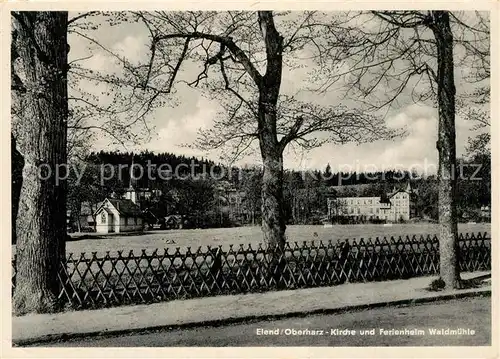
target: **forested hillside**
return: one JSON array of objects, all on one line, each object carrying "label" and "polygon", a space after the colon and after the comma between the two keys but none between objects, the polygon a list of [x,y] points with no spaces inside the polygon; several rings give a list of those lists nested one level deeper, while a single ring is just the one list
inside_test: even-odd
[{"label": "forested hillside", "polygon": [[[69,206],[76,211],[82,202],[98,203],[113,193],[120,196],[131,183],[137,189],[159,190],[148,199],[141,200],[141,207],[149,209],[160,216],[179,214],[196,218],[196,222],[209,227],[259,223],[261,201],[260,192],[262,172],[258,166],[229,169],[220,164],[201,158],[181,156],[169,153],[155,153],[146,151],[138,153],[108,152],[91,152],[84,162],[78,163],[79,168],[86,168],[79,182],[74,170],[69,181]],[[332,173],[330,165],[326,165],[324,170],[304,171],[289,170],[285,172],[284,181],[287,223],[308,224],[319,223],[327,214],[327,195],[356,196],[380,195],[389,191],[396,185],[403,185],[409,182],[418,192],[417,212],[420,217],[437,220],[437,179],[436,175],[420,176],[416,173],[392,170],[373,173]],[[483,154],[460,159],[464,165],[461,171],[466,178],[459,178],[460,215],[467,213],[468,217],[490,202],[490,157]],[[130,181],[130,168],[134,168],[132,181]],[[342,194],[338,194],[338,187],[344,185]],[[230,203],[231,196],[236,198],[234,204]],[[481,166],[476,174],[477,162]]]}]

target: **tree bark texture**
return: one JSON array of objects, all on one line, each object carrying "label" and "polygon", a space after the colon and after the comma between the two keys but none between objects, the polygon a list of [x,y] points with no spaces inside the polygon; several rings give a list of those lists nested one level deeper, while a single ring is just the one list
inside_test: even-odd
[{"label": "tree bark texture", "polygon": [[17,31],[16,47],[20,58],[25,91],[22,101],[23,112],[16,126],[17,142],[18,149],[24,159],[23,178],[17,220],[17,264],[16,285],[13,300],[13,309],[16,314],[52,312],[57,309],[57,298],[60,288],[58,280],[58,271],[60,263],[65,255],[66,219],[66,186],[64,180],[56,181],[56,169],[58,165],[66,163],[67,120],[68,115],[67,74],[67,29],[68,17],[67,12],[18,12],[15,16]]},{"label": "tree bark texture", "polygon": [[264,153],[263,158],[263,165],[264,170],[263,174],[262,191],[262,228],[264,236],[264,241],[270,246],[283,246],[285,242],[285,230],[286,228],[284,215],[283,184],[283,157],[281,152],[277,151],[271,147],[267,147],[267,141],[261,144]]},{"label": "tree bark texture", "polygon": [[438,68],[438,98],[439,114],[438,137],[437,145],[439,156],[438,191],[440,266],[440,275],[448,288],[457,288],[461,286],[459,265],[458,261],[459,255],[458,239],[457,214],[456,144],[455,123],[455,95],[453,49],[453,36],[450,26],[449,13],[445,11],[432,11],[432,29],[436,40]]},{"label": "tree bark texture", "polygon": [[286,228],[284,210],[283,179],[283,146],[277,136],[277,105],[280,89],[282,73],[282,53],[283,39],[275,28],[273,17],[271,11],[260,11],[258,15],[260,27],[266,45],[267,65],[266,72],[259,86],[258,128],[259,134],[259,142],[263,165],[262,196],[262,227],[264,240],[267,245],[283,247],[285,242],[285,232]]},{"label": "tree bark texture", "polygon": [[12,203],[11,208],[11,224],[12,228],[11,233],[12,236],[11,241],[12,244],[16,244],[16,224],[15,226],[19,205],[19,200],[21,191],[22,181],[22,171],[24,164],[24,160],[20,153],[19,153],[17,149],[15,137],[11,134],[11,199]]}]

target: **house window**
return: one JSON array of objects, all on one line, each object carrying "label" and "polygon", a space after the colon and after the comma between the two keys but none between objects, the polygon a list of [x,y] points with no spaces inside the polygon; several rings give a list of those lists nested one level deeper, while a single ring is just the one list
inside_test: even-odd
[{"label": "house window", "polygon": [[102,223],[106,223],[106,212],[102,212],[101,217],[101,221]]}]

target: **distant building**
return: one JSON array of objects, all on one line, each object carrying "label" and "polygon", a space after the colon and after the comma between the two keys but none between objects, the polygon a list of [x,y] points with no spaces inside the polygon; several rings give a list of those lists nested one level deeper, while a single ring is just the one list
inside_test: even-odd
[{"label": "distant building", "polygon": [[165,227],[169,229],[182,229],[186,220],[183,216],[179,215],[169,215],[164,218],[165,222]]},{"label": "distant building", "polygon": [[486,221],[490,221],[491,219],[491,210],[490,206],[482,206],[480,210],[480,214],[481,220]]},{"label": "distant building", "polygon": [[237,190],[234,186],[227,181],[220,181],[216,187],[217,203],[219,207],[219,211],[227,213],[229,220],[234,221],[246,220],[248,216],[248,212],[243,204],[245,196],[245,192]]},{"label": "distant building", "polygon": [[[87,202],[82,202],[80,205],[80,212],[75,213],[69,209],[67,211],[67,224],[69,232],[75,231],[80,232],[92,232],[94,229],[95,222],[94,220],[92,207],[91,203]],[[97,203],[93,208],[97,209],[101,203]]]},{"label": "distant building", "polygon": [[[391,192],[378,195],[371,194],[367,196],[342,196],[342,191],[327,199],[329,217],[349,217],[357,219],[372,219],[383,220],[391,222],[402,220],[406,221],[415,216],[415,205],[416,193],[408,183],[406,187],[397,189],[395,186]],[[345,186],[341,186],[337,188],[333,187],[336,190],[340,189]]]},{"label": "distant building", "polygon": [[99,206],[95,212],[96,226],[96,232],[101,233],[115,233],[141,231],[144,229],[144,214],[138,204],[138,195],[131,182],[129,187],[125,192],[122,198],[106,198]]},{"label": "distant building", "polygon": [[[94,218],[92,215],[93,211],[92,210],[92,205],[88,202],[81,202],[81,207],[79,219],[79,223],[78,223],[80,232],[81,231],[87,231],[94,228],[95,222]],[[93,208],[96,209],[100,205],[98,204]]]},{"label": "distant building", "polygon": [[158,199],[162,195],[162,191],[159,189],[152,189],[148,187],[140,187],[138,179],[134,176],[133,172],[134,164],[134,160],[132,157],[132,162],[130,167],[129,180],[129,187],[125,191],[123,198],[128,199],[137,204],[143,201],[149,201],[153,199]]},{"label": "distant building", "polygon": [[129,199],[117,199],[107,198],[102,203],[95,213],[96,223],[96,232],[101,233],[114,233],[140,231],[143,231],[143,215],[139,207]]},{"label": "distant building", "polygon": [[[158,189],[142,188],[137,188],[131,185],[124,191],[123,198],[128,199],[132,201],[137,204],[142,201],[149,201],[153,199],[158,199],[162,195],[162,191]],[[116,197],[116,193],[113,193],[112,197]]]}]

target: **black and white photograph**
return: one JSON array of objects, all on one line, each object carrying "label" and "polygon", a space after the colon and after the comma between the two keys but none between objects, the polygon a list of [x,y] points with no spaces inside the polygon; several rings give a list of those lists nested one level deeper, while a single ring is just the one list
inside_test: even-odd
[{"label": "black and white photograph", "polygon": [[[498,37],[498,3],[479,2],[475,8],[420,6],[373,4],[372,9],[320,4],[284,7],[270,4],[214,9],[192,6],[155,8],[105,9],[89,2],[86,7],[8,7],[2,11],[5,84],[6,130],[10,130],[10,149],[3,151],[11,168],[5,184],[5,238],[12,237],[4,259],[12,274],[3,273],[6,296],[10,298],[11,336],[3,351],[50,349],[54,356],[85,348],[239,348],[249,356],[257,356],[250,348],[407,348],[487,348],[492,358],[498,355],[492,294],[492,237],[498,234],[498,181],[492,181],[498,168],[498,128],[491,107],[498,95],[489,61]],[[279,356],[303,355],[291,349]]]}]

